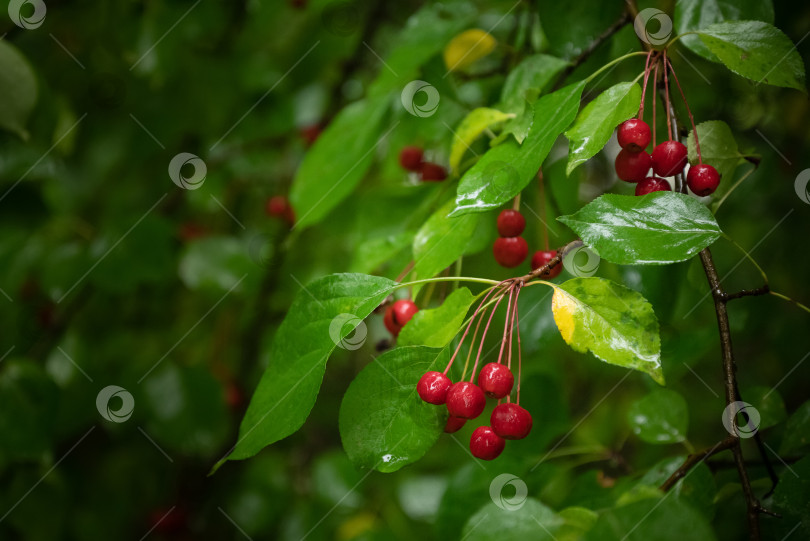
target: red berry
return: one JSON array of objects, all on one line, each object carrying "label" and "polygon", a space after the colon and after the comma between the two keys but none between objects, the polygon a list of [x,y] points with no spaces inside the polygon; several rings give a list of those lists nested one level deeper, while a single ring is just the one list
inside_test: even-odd
[{"label": "red berry", "polygon": [[466,422],[466,419],[456,417],[452,416],[449,416],[444,429],[444,433],[452,433],[456,432],[462,428]]},{"label": "red berry", "polygon": [[629,182],[639,182],[645,178],[651,166],[651,155],[644,151],[638,152],[633,152],[627,149],[623,149],[617,156],[615,160],[615,169],[618,176],[621,180]]},{"label": "red berry", "polygon": [[519,405],[512,403],[505,403],[497,406],[492,412],[490,421],[493,431],[499,436],[506,439],[523,439],[528,435],[532,427],[532,418],[530,413]]},{"label": "red berry", "polygon": [[654,148],[652,154],[652,165],[654,173],[661,177],[667,177],[676,175],[682,172],[687,162],[688,156],[688,152],[686,146],[679,142],[670,140],[661,143]]},{"label": "red berry", "polygon": [[238,385],[234,382],[230,382],[226,384],[225,393],[225,401],[229,408],[233,411],[240,409],[244,401],[244,395]]},{"label": "red berry", "polygon": [[448,391],[446,397],[447,408],[451,416],[467,419],[472,419],[478,417],[484,410],[486,403],[486,398],[481,388],[470,382],[459,382],[452,385]]},{"label": "red berry", "polygon": [[384,323],[386,327],[392,335],[397,336],[406,323],[408,323],[415,313],[418,312],[418,308],[414,302],[410,300],[398,300],[388,307],[384,315]]},{"label": "red berry", "polygon": [[[535,270],[545,265],[555,257],[557,256],[556,250],[548,250],[544,251],[536,251],[532,258],[531,263],[532,270]],[[540,274],[540,277],[544,279],[552,279],[558,276],[561,273],[563,266],[561,261],[552,268]]]},{"label": "red berry", "polygon": [[631,118],[620,125],[617,131],[618,142],[621,148],[634,152],[639,152],[645,149],[651,141],[651,133],[649,125],[642,120],[635,118]]},{"label": "red berry", "polygon": [[481,426],[476,428],[471,437],[470,444],[471,453],[477,458],[485,460],[492,460],[498,457],[504,449],[506,441],[496,434],[490,426]]},{"label": "red berry", "polygon": [[697,195],[702,196],[706,196],[711,194],[715,191],[719,184],[721,177],[717,170],[713,166],[705,164],[691,166],[687,174],[687,183],[690,190]]},{"label": "red berry", "polygon": [[207,235],[208,233],[207,229],[202,225],[192,222],[185,222],[178,228],[178,235],[181,240],[185,242],[189,242]]},{"label": "red berry", "polygon": [[268,216],[283,217],[290,207],[287,198],[281,195],[271,197],[267,200],[265,209]]},{"label": "red berry", "polygon": [[442,373],[434,371],[428,371],[420,379],[417,385],[417,391],[421,399],[429,403],[438,405],[445,404],[447,392],[452,383],[448,377]]},{"label": "red berry", "polygon": [[419,172],[421,168],[423,157],[423,151],[420,147],[414,146],[406,146],[401,151],[399,155],[399,160],[401,167],[409,171]]},{"label": "red berry", "polygon": [[488,397],[498,399],[505,397],[511,392],[514,382],[514,376],[508,367],[502,364],[493,362],[485,365],[479,374],[478,384]]},{"label": "red berry", "polygon": [[526,223],[524,218],[521,213],[515,210],[508,209],[501,211],[497,219],[497,226],[500,237],[518,237],[524,231]]},{"label": "red berry", "polygon": [[661,191],[671,191],[671,188],[668,182],[664,179],[652,176],[645,179],[637,184],[635,190],[635,196],[642,196],[652,192]]},{"label": "red berry", "polygon": [[311,146],[317,139],[320,135],[322,131],[322,128],[320,124],[314,124],[300,128],[299,133],[304,142],[307,147]]},{"label": "red berry", "polygon": [[528,245],[524,238],[519,237],[503,237],[496,239],[493,248],[493,254],[496,261],[501,265],[508,268],[512,268],[518,266],[524,261],[528,254]]},{"label": "red berry", "polygon": [[421,170],[421,180],[430,182],[435,181],[444,181],[447,177],[447,173],[444,167],[440,166],[440,165],[428,162],[425,162],[421,164],[420,172]]}]

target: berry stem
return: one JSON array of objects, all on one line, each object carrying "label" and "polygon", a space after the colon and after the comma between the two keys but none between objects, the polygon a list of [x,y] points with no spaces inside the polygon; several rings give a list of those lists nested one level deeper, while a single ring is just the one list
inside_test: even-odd
[{"label": "berry stem", "polygon": [[487,336],[493,317],[500,303],[506,295],[504,292],[498,299],[493,308],[483,332],[475,362],[472,370],[471,381],[473,380],[478,367],[486,336]]},{"label": "berry stem", "polygon": [[669,91],[668,72],[667,66],[668,62],[666,54],[666,50],[664,50],[663,55],[664,68],[663,69],[664,82],[666,101],[665,105],[667,114],[667,128],[668,140],[673,140],[671,116],[671,103]]},{"label": "berry stem", "polygon": [[652,102],[653,108],[653,120],[652,124],[653,138],[653,148],[657,147],[656,124],[656,101],[654,97],[657,95],[658,77],[658,63],[656,59],[654,70],[653,83],[653,98]]},{"label": "berry stem", "polygon": [[516,397],[516,403],[520,405],[520,392],[521,374],[522,364],[521,345],[520,330],[519,313],[517,309],[519,294],[523,286],[523,282],[519,282],[517,288],[517,292],[515,300],[515,313],[517,333],[518,370],[517,386]]},{"label": "berry stem", "polygon": [[643,120],[643,115],[645,104],[645,100],[646,92],[649,76],[651,70],[650,63],[653,53],[652,49],[648,54],[645,62],[644,77],[643,85],[642,90],[641,101],[638,116],[638,120]]},{"label": "berry stem", "polygon": [[502,364],[502,358],[505,347],[507,341],[509,321],[510,321],[510,314],[512,310],[512,301],[514,290],[514,283],[509,289],[509,299],[507,305],[506,313],[505,317],[504,330],[498,357],[498,364]]},{"label": "berry stem", "polygon": [[694,135],[696,151],[698,156],[698,163],[702,165],[702,157],[696,127],[691,110],[688,105],[686,98],[670,60],[667,60],[668,67],[672,74],[682,98],[689,117],[692,128],[692,131]]},{"label": "berry stem", "polygon": [[512,209],[517,212],[519,212],[520,208],[521,200],[521,193],[519,193],[514,197],[513,202]]}]

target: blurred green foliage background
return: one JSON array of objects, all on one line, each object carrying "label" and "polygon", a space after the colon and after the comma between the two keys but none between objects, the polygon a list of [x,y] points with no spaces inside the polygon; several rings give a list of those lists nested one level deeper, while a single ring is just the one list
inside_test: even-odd
[{"label": "blurred green foliage background", "polygon": [[[568,2],[555,8],[544,2],[483,1],[463,4],[473,27],[489,29],[500,47],[465,72],[447,76],[439,54],[423,66],[421,75],[441,92],[441,107],[430,119],[400,113],[398,126],[374,152],[374,165],[360,187],[315,227],[293,230],[264,212],[268,197],[287,193],[313,127],[326,125],[342,107],[362,97],[420,2],[100,1],[49,1],[42,26],[25,30],[2,16],[0,46],[23,54],[35,76],[37,100],[25,122],[0,134],[0,539],[309,539],[460,539],[464,525],[490,501],[489,484],[498,473],[511,472],[527,483],[530,495],[557,511],[574,505],[602,512],[630,491],[655,465],[722,440],[722,376],[714,311],[697,261],[665,267],[621,267],[602,262],[598,274],[640,290],[652,303],[661,323],[667,385],[687,399],[688,442],[653,446],[632,433],[628,419],[632,406],[657,387],[648,377],[606,365],[566,348],[552,321],[546,288],[529,288],[523,298],[524,394],[536,421],[532,436],[489,465],[472,460],[465,449],[471,427],[441,440],[422,461],[390,475],[356,470],[342,452],[336,416],[342,394],[388,336],[379,315],[370,316],[367,344],[356,352],[336,351],[313,413],[301,431],[248,461],[228,463],[210,478],[205,475],[233,444],[242,413],[267,361],[268,344],[300,285],[327,273],[357,271],[396,277],[411,258],[410,239],[448,185],[419,185],[397,166],[397,152],[407,143],[424,145],[436,161],[446,162],[455,126],[470,108],[497,103],[505,76],[523,54],[542,52],[571,60],[623,10],[622,2]],[[722,228],[760,262],[776,290],[808,304],[810,208],[794,192],[794,178],[808,166],[810,113],[806,93],[754,84],[679,47],[673,59],[697,120],[726,120],[742,148],[761,156],[761,166],[734,192],[716,216]],[[742,395],[769,416],[762,432],[782,476],[782,489],[765,504],[779,508],[785,519],[762,518],[767,538],[780,539],[802,520],[792,539],[809,535],[807,463],[796,463],[807,450],[809,361],[808,314],[781,300],[769,296],[738,300],[730,308]],[[710,522],[718,540],[745,537],[744,504],[729,456],[720,455],[710,468],[703,466],[676,497]],[[630,194],[633,187],[616,181],[609,156],[601,154],[565,178],[566,142],[560,138],[545,166],[551,194],[548,215],[569,213],[605,191]],[[761,277],[727,241],[720,240],[712,250],[728,290],[760,286]],[[776,0],[774,25],[789,35],[808,64],[810,5]],[[181,151],[199,155],[208,167],[204,184],[197,190],[180,190],[166,174],[170,160]],[[632,27],[623,28],[568,77],[578,81],[612,58],[640,48]],[[512,273],[496,266],[488,250],[496,231],[492,225],[475,233],[481,245],[464,259],[464,274],[501,279]],[[107,422],[94,405],[98,392],[115,384],[134,395],[134,413],[125,423]],[[638,58],[619,65],[585,93],[586,101],[611,84],[636,78],[644,64]],[[751,440],[744,444],[759,495],[770,487]],[[688,526],[689,513],[665,505],[674,532]],[[574,237],[563,225],[552,222],[551,244],[558,247]],[[540,223],[529,214],[528,243],[540,247]],[[522,198],[539,213],[537,187],[528,188]],[[640,3],[672,12],[673,2]],[[574,528],[559,538],[578,539],[581,531]],[[9,90],[23,79],[3,76]]]}]

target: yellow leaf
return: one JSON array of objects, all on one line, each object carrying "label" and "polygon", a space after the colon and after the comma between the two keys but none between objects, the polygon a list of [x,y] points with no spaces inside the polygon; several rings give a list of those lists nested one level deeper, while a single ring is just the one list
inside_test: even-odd
[{"label": "yellow leaf", "polygon": [[555,322],[562,336],[566,343],[570,344],[574,333],[575,326],[574,313],[577,309],[576,301],[559,288],[555,287],[552,299],[552,311]]},{"label": "yellow leaf", "polygon": [[454,71],[461,70],[469,66],[477,60],[482,58],[490,54],[495,49],[497,42],[488,32],[480,29],[470,29],[455,36],[448,44],[445,48],[443,54],[445,63],[449,71]]}]

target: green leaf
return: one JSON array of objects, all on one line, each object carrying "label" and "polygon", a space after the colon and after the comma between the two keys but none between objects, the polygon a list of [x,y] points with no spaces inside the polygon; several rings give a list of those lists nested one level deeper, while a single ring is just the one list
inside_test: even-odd
[{"label": "green leaf", "polygon": [[416,346],[393,348],[366,366],[350,385],[341,403],[339,424],[342,442],[349,457],[356,466],[386,472],[393,472],[421,458],[435,443],[442,433],[446,419],[446,408],[435,406],[422,401],[417,394],[416,385],[425,371],[442,371],[449,360],[449,351]]},{"label": "green leaf", "polygon": [[415,235],[415,231],[405,231],[385,236],[372,238],[358,245],[355,250],[350,268],[351,272],[366,273],[372,272],[398,254],[398,253],[411,245]]},{"label": "green leaf", "polygon": [[660,384],[664,384],[660,360],[660,340],[658,322],[651,306],[639,293],[606,279],[592,277],[571,279],[554,288],[552,310],[556,324],[564,340],[575,350],[581,352],[591,351],[596,357],[608,363],[641,371],[649,375]]},{"label": "green leaf", "polygon": [[453,207],[453,201],[449,200],[440,208],[425,222],[416,235],[413,242],[414,266],[414,273],[419,279],[432,277],[450,265],[464,253],[467,246],[471,241],[471,237],[477,226],[480,216],[469,216],[451,217],[447,215]]},{"label": "green leaf", "polygon": [[243,459],[254,455],[263,448],[294,433],[306,420],[318,394],[329,355],[385,298],[395,288],[396,283],[385,278],[356,274],[334,274],[314,281],[299,291],[278,331],[271,347],[269,364],[258,385],[240,426],[238,440],[227,460]]},{"label": "green leaf", "polygon": [[[696,31],[715,23],[726,21],[753,20],[762,21],[772,24],[774,19],[774,10],[771,0],[679,0],[675,5],[674,17],[677,34]],[[691,50],[707,59],[715,62],[719,61],[696,35],[688,35],[682,37],[680,41]]]},{"label": "green leaf", "polygon": [[742,392],[743,400],[754,406],[760,415],[760,419],[758,429],[761,430],[777,425],[787,419],[787,413],[784,402],[780,394],[776,390],[769,386],[754,386],[745,388],[744,387]]},{"label": "green leaf", "polygon": [[531,106],[536,101],[538,97],[569,64],[567,61],[550,55],[538,54],[524,58],[509,74],[502,88],[500,102],[498,108],[506,112],[516,114],[515,118],[506,122],[501,133],[499,140],[511,132],[519,143],[523,142],[527,135],[533,120],[533,112]]},{"label": "green leaf", "polygon": [[59,390],[49,376],[33,362],[9,359],[0,364],[0,433],[4,434],[0,441],[0,462],[7,460],[28,460],[35,459],[50,451],[54,437],[54,426],[57,415]]},{"label": "green leaf", "polygon": [[488,503],[471,516],[464,527],[462,538],[472,541],[524,541],[528,539],[540,541],[551,541],[556,539],[554,535],[563,523],[563,519],[558,516],[554,511],[534,498],[526,498],[518,509],[509,507],[503,508],[494,502]]},{"label": "green leaf", "polygon": [[780,455],[789,455],[801,450],[805,450],[810,443],[810,401],[804,403],[791,415],[786,424],[785,435],[779,451]]},{"label": "green leaf", "polygon": [[756,82],[806,91],[805,84],[805,70],[802,59],[791,40],[776,27],[761,21],[734,21],[717,23],[698,31],[700,38],[710,51],[718,57],[721,62],[733,72]]},{"label": "green leaf", "polygon": [[[705,462],[700,462],[689,471],[686,476],[675,483],[668,493],[670,498],[682,499],[704,515],[709,521],[714,515],[715,496],[717,491],[716,483],[712,472]],[[645,486],[657,488],[662,484],[684,463],[686,456],[677,456],[664,459],[657,463],[644,474],[638,482],[637,487]]]},{"label": "green leaf", "polygon": [[467,1],[456,1],[428,4],[411,16],[393,42],[397,44],[385,58],[384,64],[380,69],[379,75],[369,89],[369,95],[375,96],[385,94],[392,90],[401,91],[406,84],[417,77],[420,67],[432,57],[440,52],[450,40],[472,22],[476,14],[476,9]]},{"label": "green leaf", "polygon": [[241,241],[233,237],[208,237],[189,243],[181,258],[179,266],[179,275],[184,284],[191,290],[207,290],[219,293],[230,291],[236,291],[249,290],[243,280],[249,278],[251,274],[255,276],[256,265],[250,257],[249,251]]},{"label": "green leaf", "polygon": [[[703,162],[716,168],[721,177],[721,182],[718,188],[714,193],[714,200],[718,202],[734,183],[734,173],[743,157],[739,150],[731,129],[724,121],[707,121],[696,126]],[[697,164],[698,160],[694,130],[690,130],[687,143],[690,164]]]},{"label": "green leaf", "polygon": [[403,328],[398,337],[397,342],[399,346],[422,345],[435,348],[445,347],[457,334],[464,320],[470,306],[475,298],[467,288],[460,288],[448,296],[440,306],[434,309],[419,310]]},{"label": "green leaf", "polygon": [[22,137],[27,139],[26,123],[37,101],[38,91],[37,80],[34,72],[28,61],[17,48],[10,44],[6,39],[0,42],[0,127],[16,133]]},{"label": "green leaf", "polygon": [[480,107],[473,110],[466,116],[454,131],[454,136],[449,159],[449,166],[452,171],[456,171],[465,153],[473,142],[488,128],[507,119],[514,117],[513,114],[502,112],[496,109]]},{"label": "green leaf", "polygon": [[390,105],[388,96],[379,96],[375,98],[360,100],[341,110],[308,151],[296,174],[290,193],[290,199],[297,218],[296,227],[304,227],[317,223],[354,190],[367,171],[372,162],[375,150],[381,139],[383,120]]},{"label": "green leaf", "polygon": [[574,121],[585,82],[580,81],[541,98],[534,104],[534,122],[522,146],[513,141],[508,141],[489,150],[461,179],[458,188],[454,216],[483,211],[499,207],[519,193],[535,176],[557,137]]},{"label": "green leaf", "polygon": [[782,529],[779,539],[786,539],[795,532],[797,540],[803,538],[807,539],[810,535],[810,497],[810,457],[806,456],[791,466],[790,470],[782,475],[773,495],[773,503],[776,508],[775,511],[779,512],[785,516],[780,520]]},{"label": "green leaf", "polygon": [[583,541],[648,541],[653,539],[657,541],[682,541],[686,539],[693,541],[715,541],[715,536],[707,520],[697,511],[679,499],[669,498],[662,494],[657,498],[647,498],[627,505],[619,506],[602,513],[593,528],[583,537]]},{"label": "green leaf", "polygon": [[557,219],[569,227],[602,258],[617,264],[666,264],[685,260],[690,258],[719,238],[722,233],[710,211],[694,198],[673,192],[654,192],[642,197],[606,194],[585,206],[573,215],[562,216]]},{"label": "green leaf", "polygon": [[566,171],[569,175],[577,166],[586,161],[597,153],[604,147],[619,124],[638,113],[641,96],[641,89],[638,84],[625,82],[613,86],[603,92],[582,110],[574,123],[565,134],[570,141],[569,159]]},{"label": "green leaf", "polygon": [[592,2],[584,0],[577,0],[566,2],[536,2],[536,8],[539,14],[541,26],[549,42],[552,53],[563,58],[573,58],[580,54],[590,44],[607,29],[610,24],[618,19],[622,15],[623,5],[617,2]]},{"label": "green leaf", "polygon": [[660,444],[677,443],[685,440],[688,427],[688,408],[685,399],[677,392],[667,389],[655,389],[646,396],[634,402],[628,412],[629,423],[634,433],[647,443]]}]

